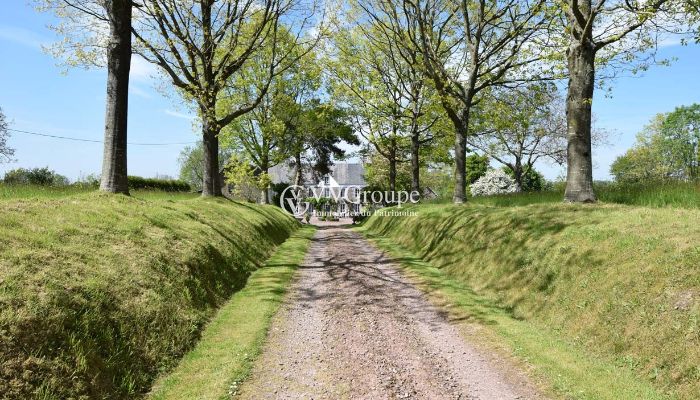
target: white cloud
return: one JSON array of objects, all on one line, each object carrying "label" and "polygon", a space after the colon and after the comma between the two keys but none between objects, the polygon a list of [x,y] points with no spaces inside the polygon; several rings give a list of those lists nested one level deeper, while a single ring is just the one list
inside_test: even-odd
[{"label": "white cloud", "polygon": [[184,119],[193,120],[197,117],[194,116],[189,114],[186,114],[167,109],[163,111],[165,112],[164,113],[171,116]]},{"label": "white cloud", "polygon": [[12,42],[36,49],[41,51],[42,45],[46,44],[46,40],[36,33],[30,30],[23,28],[8,26],[0,26],[0,39],[3,40]]},{"label": "white cloud", "polygon": [[668,47],[677,46],[682,44],[682,37],[679,35],[668,35],[664,37],[659,39],[658,43],[658,47],[661,48]]},{"label": "white cloud", "polygon": [[140,97],[148,99],[152,98],[152,95],[146,90],[138,86],[132,85],[130,85],[129,90],[130,94]]},{"label": "white cloud", "polygon": [[133,55],[131,61],[130,75],[134,80],[142,82],[148,82],[152,80],[157,76],[158,70],[156,66],[150,63],[138,55]]}]

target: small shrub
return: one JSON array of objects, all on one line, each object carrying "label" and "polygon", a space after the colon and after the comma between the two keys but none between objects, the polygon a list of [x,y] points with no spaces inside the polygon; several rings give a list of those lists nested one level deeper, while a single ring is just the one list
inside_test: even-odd
[{"label": "small shrub", "polygon": [[[521,178],[521,184],[520,191],[525,192],[539,192],[545,190],[549,190],[553,185],[547,181],[542,174],[533,168],[529,168],[524,171]],[[503,170],[506,174],[512,178],[516,178],[513,170],[508,167],[504,167]]]},{"label": "small shrub", "polygon": [[186,182],[178,180],[159,179],[151,178],[145,178],[137,176],[128,176],[128,184],[130,189],[140,189],[159,190],[169,192],[186,192],[191,191],[191,186]]},{"label": "small shrub", "polygon": [[100,176],[96,174],[91,174],[79,177],[77,181],[73,183],[73,186],[83,188],[98,188],[100,185]]},{"label": "small shrub", "polygon": [[18,168],[7,172],[3,180],[4,184],[19,185],[56,186],[65,186],[69,184],[68,178],[55,172],[47,167],[33,169]]},{"label": "small shrub", "polygon": [[503,170],[490,170],[483,176],[475,181],[470,187],[470,189],[472,196],[487,196],[494,195],[515,193],[521,191],[514,179],[509,176]]}]

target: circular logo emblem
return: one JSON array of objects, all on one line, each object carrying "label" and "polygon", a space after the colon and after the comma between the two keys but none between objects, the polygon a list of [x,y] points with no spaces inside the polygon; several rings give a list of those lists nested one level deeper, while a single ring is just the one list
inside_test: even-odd
[{"label": "circular logo emblem", "polygon": [[309,206],[309,203],[305,201],[305,197],[306,189],[302,186],[296,185],[292,185],[285,188],[280,195],[280,207],[296,217],[303,217],[308,210]]}]

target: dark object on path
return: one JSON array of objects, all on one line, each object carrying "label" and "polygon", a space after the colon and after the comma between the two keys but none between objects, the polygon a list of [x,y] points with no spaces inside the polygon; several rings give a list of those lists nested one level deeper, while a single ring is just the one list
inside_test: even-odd
[{"label": "dark object on path", "polygon": [[355,214],[352,216],[352,220],[353,224],[358,224],[365,220],[367,217],[366,215],[362,214]]}]

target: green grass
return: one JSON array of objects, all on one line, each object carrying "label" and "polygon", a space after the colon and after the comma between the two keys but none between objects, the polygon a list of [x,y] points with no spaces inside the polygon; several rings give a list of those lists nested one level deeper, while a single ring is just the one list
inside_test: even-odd
[{"label": "green grass", "polygon": [[[480,344],[510,351],[534,369],[540,377],[540,385],[556,397],[583,399],[664,399],[649,383],[642,381],[627,370],[607,361],[588,355],[584,350],[533,324],[514,318],[510,311],[489,298],[479,295],[462,283],[420,259],[405,249],[399,248],[389,239],[367,234],[369,239],[396,259],[436,304],[448,308],[452,321],[466,321],[477,325],[476,329],[465,330],[472,340]],[[488,329],[478,329],[483,326]]]},{"label": "green grass", "polygon": [[617,205],[570,205],[557,203],[507,207],[472,204],[463,206],[443,205],[416,206],[417,217],[372,217],[364,224],[363,233],[384,240],[384,246],[395,245],[409,262],[416,262],[411,268],[435,287],[444,292],[461,311],[493,332],[513,351],[528,361],[554,390],[568,398],[655,398],[651,385],[662,395],[692,400],[700,390],[700,226],[700,210],[634,207]]},{"label": "green grass", "polygon": [[171,373],[161,378],[156,384],[150,398],[174,400],[179,399],[227,399],[236,389],[238,384],[248,375],[254,359],[260,352],[272,317],[280,305],[287,286],[297,267],[303,260],[315,229],[306,224],[289,238],[261,268],[252,274],[245,288],[235,294],[219,311],[209,324],[203,333],[202,339],[195,348],[185,356],[177,368]]},{"label": "green grass", "polygon": [[[652,183],[641,185],[606,183],[599,183],[595,185],[595,192],[601,202],[651,207],[700,208],[700,183],[690,183],[678,182],[676,183]],[[471,198],[467,201],[476,204],[481,204],[497,206],[520,206],[532,204],[553,203],[563,202],[564,190],[562,186],[549,191]],[[451,199],[440,199],[440,203],[448,203]]]},{"label": "green grass", "polygon": [[0,398],[134,398],[146,393],[156,375],[171,368],[196,343],[205,324],[232,294],[244,286],[248,277],[300,225],[277,207],[248,205],[221,199],[213,200],[194,199],[177,201],[89,193],[57,198],[0,200],[0,383]]},{"label": "green grass", "polygon": [[[63,198],[76,195],[97,192],[96,188],[85,186],[76,185],[62,186],[17,185],[7,185],[0,182],[0,200],[29,199]],[[179,192],[168,192],[156,190],[140,189],[130,191],[132,197],[141,199],[156,200],[185,200],[200,197],[199,193]]]}]

